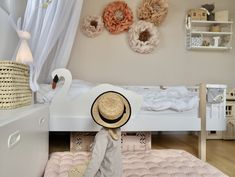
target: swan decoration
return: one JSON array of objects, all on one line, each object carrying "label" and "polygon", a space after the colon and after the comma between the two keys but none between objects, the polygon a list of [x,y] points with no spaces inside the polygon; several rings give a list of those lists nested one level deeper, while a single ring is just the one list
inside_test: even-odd
[{"label": "swan decoration", "polygon": [[68,97],[68,93],[71,86],[72,80],[72,76],[69,70],[62,68],[58,69],[57,69],[52,72],[52,78],[53,78],[57,75],[59,79],[64,78],[64,83],[62,87],[56,93],[51,103],[50,110],[52,120],[53,119],[68,118],[89,118],[87,122],[92,124],[95,126],[91,117],[90,109],[92,104],[97,96],[104,92],[109,91],[114,91],[118,92],[122,94],[129,100],[131,107],[132,111],[131,112],[131,118],[135,116],[136,114],[140,109],[142,102],[142,96],[141,96],[134,92],[126,90],[120,87],[109,84],[101,84],[92,88],[92,89],[87,92],[72,99]]}]

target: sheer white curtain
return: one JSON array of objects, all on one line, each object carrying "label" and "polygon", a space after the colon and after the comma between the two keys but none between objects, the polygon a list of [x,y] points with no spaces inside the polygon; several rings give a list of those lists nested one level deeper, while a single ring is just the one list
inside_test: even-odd
[{"label": "sheer white curtain", "polygon": [[56,68],[62,67],[66,67],[68,62],[75,37],[81,11],[83,0],[52,0],[52,1],[47,8],[42,8],[42,4],[46,1],[44,0],[28,0],[22,29],[31,33],[31,38],[29,42],[30,47],[34,58],[33,67],[33,83],[37,91],[38,87],[37,81],[40,75],[41,80],[45,82],[46,80],[51,79],[50,72]]}]

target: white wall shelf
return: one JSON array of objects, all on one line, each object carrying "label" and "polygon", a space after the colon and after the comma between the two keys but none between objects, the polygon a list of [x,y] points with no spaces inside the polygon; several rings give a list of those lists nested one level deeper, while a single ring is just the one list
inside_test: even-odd
[{"label": "white wall shelf", "polygon": [[189,49],[196,50],[228,50],[233,48],[231,47],[222,47],[218,46],[220,47],[206,46],[193,46]]},{"label": "white wall shelf", "polygon": [[210,21],[196,20],[191,20],[192,25],[193,23],[204,24],[233,24],[233,21]]},{"label": "white wall shelf", "polygon": [[[186,48],[189,50],[229,50],[233,48],[231,46],[233,31],[232,29],[233,21],[208,21],[190,20],[190,18],[189,18],[187,23],[186,32]],[[210,30],[211,26],[213,26],[214,25],[218,25],[220,29],[220,31],[216,32]],[[216,39],[214,38],[218,38],[217,42],[219,43],[217,45],[216,43]]]},{"label": "white wall shelf", "polygon": [[216,35],[232,35],[232,32],[214,32],[200,31],[192,31],[191,34],[196,34],[209,35],[215,36]]}]

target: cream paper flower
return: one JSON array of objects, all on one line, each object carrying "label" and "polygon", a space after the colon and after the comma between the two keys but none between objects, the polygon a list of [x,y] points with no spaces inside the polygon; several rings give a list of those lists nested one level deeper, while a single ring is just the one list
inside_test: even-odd
[{"label": "cream paper flower", "polygon": [[103,32],[104,26],[104,22],[103,24],[102,17],[100,16],[86,16],[83,21],[82,28],[82,32],[88,37],[93,38],[99,35]]},{"label": "cream paper flower", "polygon": [[138,8],[137,13],[138,19],[147,21],[156,24],[154,25],[159,25],[162,23],[166,16],[168,12],[168,4],[167,0],[143,0],[141,6]]},{"label": "cream paper flower", "polygon": [[142,21],[138,21],[137,23],[132,25],[128,33],[129,43],[129,44],[132,49],[133,50],[139,53],[149,53],[153,51],[155,47],[159,44],[159,32],[157,27],[153,25],[153,23],[148,22],[144,21],[140,20]]}]

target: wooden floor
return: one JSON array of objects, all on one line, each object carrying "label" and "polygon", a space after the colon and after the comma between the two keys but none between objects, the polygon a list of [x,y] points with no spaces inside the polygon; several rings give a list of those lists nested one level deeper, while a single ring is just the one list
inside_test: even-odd
[{"label": "wooden floor", "polygon": [[[231,177],[235,177],[235,141],[213,140],[207,140],[207,162],[216,167],[220,170],[226,174]],[[193,135],[181,134],[158,134],[152,136],[152,149],[182,149],[196,156],[198,152],[198,141],[197,136]],[[69,133],[58,133],[54,134],[50,134],[50,152],[61,151],[69,150]]]},{"label": "wooden floor", "polygon": [[[215,140],[207,140],[207,162],[214,166],[226,174],[231,177],[235,177],[235,141]],[[183,134],[179,135],[153,135],[152,138],[152,148],[157,149],[165,149],[169,148],[174,149],[182,149],[196,156],[197,156],[198,152],[198,140],[197,136],[193,135],[190,135]]]}]

